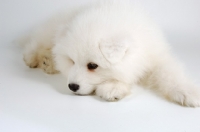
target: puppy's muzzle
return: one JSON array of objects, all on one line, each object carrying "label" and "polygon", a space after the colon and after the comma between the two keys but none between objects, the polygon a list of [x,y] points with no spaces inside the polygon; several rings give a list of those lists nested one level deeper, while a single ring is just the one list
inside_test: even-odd
[{"label": "puppy's muzzle", "polygon": [[79,85],[77,84],[70,83],[68,86],[71,91],[76,92],[78,89],[79,91]]}]

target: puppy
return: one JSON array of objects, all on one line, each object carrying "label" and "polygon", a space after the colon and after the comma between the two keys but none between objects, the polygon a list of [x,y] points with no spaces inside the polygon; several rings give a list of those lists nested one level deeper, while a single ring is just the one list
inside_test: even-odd
[{"label": "puppy", "polygon": [[139,7],[132,5],[129,1],[115,0],[104,0],[99,2],[58,14],[34,30],[29,36],[25,38],[24,60],[27,65],[32,68],[41,68],[47,73],[52,74],[60,72],[66,76],[67,84],[70,90],[79,95],[88,95],[95,91],[96,95],[108,101],[115,101],[121,99],[130,93],[130,88],[139,84],[152,89],[167,99],[182,105],[195,107],[200,105],[200,91],[186,76],[183,69],[177,60],[171,55],[169,46],[160,30],[143,12]]}]

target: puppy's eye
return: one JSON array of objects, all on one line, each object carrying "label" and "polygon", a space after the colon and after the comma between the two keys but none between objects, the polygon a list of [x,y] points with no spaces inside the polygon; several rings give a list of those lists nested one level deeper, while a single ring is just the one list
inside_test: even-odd
[{"label": "puppy's eye", "polygon": [[97,68],[99,66],[97,64],[93,63],[88,63],[87,66],[89,70],[93,70]]}]

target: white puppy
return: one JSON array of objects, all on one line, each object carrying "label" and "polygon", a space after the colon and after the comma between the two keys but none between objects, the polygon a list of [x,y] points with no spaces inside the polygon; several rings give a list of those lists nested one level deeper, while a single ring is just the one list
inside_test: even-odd
[{"label": "white puppy", "polygon": [[200,93],[198,88],[185,76],[182,68],[175,58],[171,56],[169,47],[158,27],[147,17],[144,14],[137,6],[133,6],[129,1],[111,0],[106,0],[106,1],[94,3],[90,5],[59,14],[55,16],[39,27],[27,38],[24,53],[24,59],[27,65],[33,68],[40,67],[47,73],[56,73],[59,71],[66,76],[69,89],[73,91],[76,94],[85,95],[90,94],[95,91],[96,94],[106,100],[111,101],[115,101],[121,99],[130,92],[130,88],[137,84],[141,84],[153,89],[161,95],[170,100],[185,106],[200,106]]}]

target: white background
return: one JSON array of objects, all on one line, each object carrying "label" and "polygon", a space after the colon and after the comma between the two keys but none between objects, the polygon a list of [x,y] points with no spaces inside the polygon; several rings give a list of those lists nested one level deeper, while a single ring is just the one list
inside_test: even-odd
[{"label": "white background", "polygon": [[[47,18],[61,9],[75,5],[79,5],[92,0],[4,0],[0,0],[0,132],[90,132],[200,132],[200,108],[187,108],[174,104],[163,99],[150,92],[143,90],[139,88],[133,91],[131,95],[118,102],[109,103],[102,100],[95,96],[76,96],[70,93],[65,83],[65,79],[60,75],[47,75],[40,70],[32,69],[26,67],[22,59],[21,51],[13,42],[16,38],[30,30],[33,26]],[[141,3],[162,28],[168,40],[172,46],[175,55],[184,63],[189,75],[195,80],[199,86],[200,70],[199,71],[200,63],[200,0],[155,0],[151,1],[147,0],[140,0]]]}]

